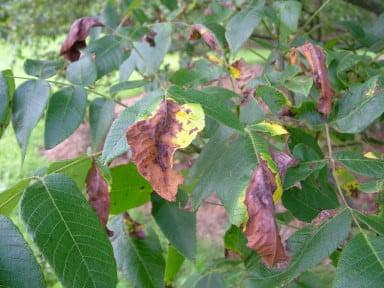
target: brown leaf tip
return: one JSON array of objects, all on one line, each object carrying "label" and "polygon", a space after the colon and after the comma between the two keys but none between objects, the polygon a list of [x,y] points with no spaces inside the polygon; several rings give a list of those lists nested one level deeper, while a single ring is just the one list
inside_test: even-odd
[{"label": "brown leaf tip", "polygon": [[203,38],[204,41],[208,46],[209,47],[214,50],[219,50],[220,45],[219,44],[217,39],[215,35],[203,25],[199,24],[193,24],[191,27],[190,35],[189,36],[189,40],[198,40],[202,38]]},{"label": "brown leaf tip", "polygon": [[320,99],[318,105],[318,111],[324,115],[329,115],[331,111],[332,107],[332,100],[334,93],[329,80],[327,74],[326,64],[324,51],[319,47],[311,43],[306,43],[296,49],[306,58],[306,59],[311,67],[313,78],[314,83],[317,88],[320,89]]},{"label": "brown leaf tip", "polygon": [[178,148],[173,141],[175,136],[182,128],[180,123],[176,119],[176,113],[180,110],[180,106],[175,102],[171,100],[167,100],[162,102],[156,114],[148,119],[137,122],[128,129],[127,134],[127,140],[132,152],[132,159],[136,164],[141,175],[151,183],[152,187],[160,196],[169,201],[174,201],[177,193],[178,186],[183,183],[183,176],[173,169],[173,156],[176,149]]},{"label": "brown leaf tip", "polygon": [[279,263],[287,261],[288,257],[280,236],[278,228],[275,220],[274,211],[274,206],[272,196],[273,192],[276,188],[275,179],[273,174],[266,165],[265,161],[262,161],[254,171],[246,191],[245,202],[248,211],[249,219],[247,223],[245,233],[248,240],[247,246],[256,251],[261,255],[264,262],[270,267],[276,266]]},{"label": "brown leaf tip", "polygon": [[68,33],[67,37],[63,43],[60,50],[60,55],[61,55],[68,60],[72,62],[77,61],[80,57],[81,52],[79,52],[87,46],[85,40],[89,33],[90,28],[100,26],[98,27],[105,26],[95,17],[82,17],[73,22]]}]

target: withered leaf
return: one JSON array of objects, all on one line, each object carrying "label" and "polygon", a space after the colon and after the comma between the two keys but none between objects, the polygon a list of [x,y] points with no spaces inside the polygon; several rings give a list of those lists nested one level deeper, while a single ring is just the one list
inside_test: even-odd
[{"label": "withered leaf", "polygon": [[317,88],[320,89],[320,99],[318,105],[318,111],[324,115],[329,115],[331,111],[332,107],[332,99],[334,95],[334,92],[329,81],[325,61],[325,56],[323,50],[317,46],[311,43],[306,43],[296,49],[306,58],[306,59],[311,67],[314,83]]},{"label": "withered leaf", "polygon": [[80,50],[85,48],[86,44],[85,40],[89,33],[89,28],[99,26],[105,26],[95,17],[82,17],[73,22],[68,33],[67,37],[63,43],[60,50],[60,55],[61,55],[68,60],[72,62],[77,61],[80,57]]},{"label": "withered leaf", "polygon": [[248,240],[247,246],[259,253],[266,264],[270,267],[274,266],[287,260],[288,258],[277,227],[274,214],[274,207],[272,195],[276,188],[275,178],[273,174],[269,169],[265,161],[262,160],[251,176],[251,179],[246,191],[245,200],[245,204],[247,208],[249,218],[247,223],[245,232]]},{"label": "withered leaf", "polygon": [[[109,212],[110,206],[110,198],[108,186],[102,175],[98,166],[94,159],[92,166],[89,171],[87,175],[86,182],[86,189],[88,196],[88,201],[91,207],[93,208],[97,215],[101,224],[105,227],[108,221]],[[107,230],[108,234],[111,233]]]},{"label": "withered leaf", "polygon": [[179,105],[172,100],[166,100],[161,103],[159,108],[156,113],[148,119],[137,122],[128,129],[127,134],[127,140],[132,152],[132,158],[142,176],[149,181],[152,187],[160,196],[169,201],[174,201],[177,193],[178,186],[183,183],[183,177],[180,173],[173,169],[173,155],[177,149],[187,147],[195,137],[204,127],[204,112],[199,104],[189,104]]},{"label": "withered leaf", "polygon": [[216,37],[212,32],[203,25],[199,24],[192,24],[191,29],[189,37],[190,40],[198,40],[202,38],[203,38],[204,41],[208,46],[209,47],[214,50],[219,50],[220,46]]}]

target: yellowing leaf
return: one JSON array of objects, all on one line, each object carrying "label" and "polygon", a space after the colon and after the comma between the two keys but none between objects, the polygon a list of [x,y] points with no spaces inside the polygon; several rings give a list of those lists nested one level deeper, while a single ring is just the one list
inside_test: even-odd
[{"label": "yellowing leaf", "polygon": [[377,155],[376,155],[372,152],[368,152],[364,154],[364,157],[372,159],[378,159]]},{"label": "yellowing leaf", "polygon": [[360,188],[360,184],[357,180],[356,177],[345,169],[341,167],[340,167],[336,169],[336,175],[339,185],[352,196],[356,195],[356,193]]},{"label": "yellowing leaf", "polygon": [[128,129],[127,134],[127,140],[132,152],[132,159],[137,166],[138,170],[143,177],[150,182],[151,186],[160,196],[169,201],[174,201],[177,193],[178,186],[183,183],[183,176],[173,169],[173,156],[176,150],[188,146],[200,130],[204,129],[204,113],[200,105],[196,104],[188,104],[180,105],[172,100],[166,100],[161,103],[158,110],[148,119],[137,122]]},{"label": "yellowing leaf", "polygon": [[180,110],[175,114],[176,120],[182,125],[182,129],[175,135],[175,139],[174,144],[180,148],[184,148],[188,146],[193,140],[197,136],[198,132],[202,131],[205,125],[205,117],[203,109],[200,104],[190,103],[182,105]]},{"label": "yellowing leaf", "polygon": [[238,67],[230,66],[229,68],[230,74],[233,78],[238,79],[242,76],[241,75],[240,69],[236,68]]},{"label": "yellowing leaf", "polygon": [[271,122],[266,121],[262,121],[262,122],[257,123],[249,126],[250,129],[256,131],[260,132],[267,133],[272,136],[276,136],[281,135],[288,134],[288,132],[284,127],[279,124]]}]

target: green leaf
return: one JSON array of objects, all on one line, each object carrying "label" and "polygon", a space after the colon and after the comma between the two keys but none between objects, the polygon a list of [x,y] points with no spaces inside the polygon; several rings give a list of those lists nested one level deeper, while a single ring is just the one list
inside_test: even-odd
[{"label": "green leaf", "polygon": [[175,85],[192,87],[207,82],[204,76],[194,70],[182,68],[177,71],[170,77],[169,81]]},{"label": "green leaf", "polygon": [[244,207],[242,194],[245,190],[250,178],[252,172],[257,163],[255,154],[250,144],[245,137],[239,135],[228,128],[220,127],[214,135],[204,147],[203,151],[199,155],[191,169],[186,180],[186,185],[193,186],[192,199],[192,204],[194,208],[198,207],[204,199],[213,193],[217,193],[226,210],[229,215],[230,223],[235,223],[244,211],[239,207]]},{"label": "green leaf", "polygon": [[101,158],[102,162],[106,163],[111,161],[120,155],[128,151],[129,147],[126,138],[126,134],[127,130],[131,125],[137,121],[150,115],[151,112],[157,107],[161,100],[161,96],[163,95],[161,91],[153,91],[145,96],[135,104],[125,109],[120,115],[113,123],[107,135],[104,146]]},{"label": "green leaf", "polygon": [[235,252],[245,259],[247,257],[251,254],[255,252],[250,249],[246,246],[247,244],[247,240],[244,234],[240,229],[240,228],[234,225],[231,225],[231,226],[226,232],[224,236],[224,244],[225,248]]},{"label": "green leaf", "polygon": [[107,35],[90,43],[86,50],[88,55],[94,55],[97,73],[97,79],[113,71],[118,69],[120,65],[123,61],[125,57],[123,48],[117,36]]},{"label": "green leaf", "polygon": [[245,283],[245,287],[259,287],[261,288],[278,287],[291,281],[297,277],[302,273],[318,264],[325,258],[330,255],[347,236],[350,230],[351,222],[351,217],[350,213],[347,209],[343,209],[340,213],[331,219],[324,223],[319,227],[309,226],[298,231],[289,238],[288,245],[291,250],[292,259],[289,266],[285,269],[281,270],[269,270],[262,266],[251,266],[249,274]]},{"label": "green leaf", "polygon": [[11,114],[12,106],[12,101],[14,94],[15,89],[15,85],[12,70],[5,70],[0,72],[0,138],[9,124]]},{"label": "green leaf", "polygon": [[224,288],[225,286],[224,279],[222,275],[222,274],[213,272],[215,273],[210,273],[206,275],[199,280],[194,287],[195,288]]},{"label": "green leaf", "polygon": [[313,85],[313,81],[312,77],[306,76],[296,76],[289,80],[284,83],[284,86],[294,93],[298,93],[303,95],[306,97],[308,96]]},{"label": "green leaf", "polygon": [[40,179],[26,189],[21,202],[21,216],[39,249],[52,266],[63,285],[70,287],[115,287],[117,280],[116,266],[111,245],[105,231],[101,226],[97,217],[73,181],[62,174],[52,174]]},{"label": "green leaf", "polygon": [[258,25],[262,19],[263,15],[263,8],[265,1],[261,0],[259,1],[254,1],[258,4],[253,4],[234,15],[227,24],[226,29],[225,36],[229,45],[229,47],[232,53],[236,53],[239,49],[248,39],[251,35],[253,31]]},{"label": "green leaf", "polygon": [[296,1],[279,1],[273,3],[273,6],[278,14],[279,19],[281,24],[285,26],[291,32],[295,32],[297,29],[298,24],[301,13],[302,4],[300,2]]},{"label": "green leaf", "polygon": [[130,164],[117,166],[111,169],[112,181],[110,196],[110,200],[111,204],[110,211],[111,214],[119,214],[129,209],[137,207],[142,205],[150,200],[150,195],[152,191],[152,188],[149,184],[138,172],[136,166],[132,163],[128,163]]},{"label": "green leaf", "polygon": [[45,149],[51,149],[71,135],[78,127],[81,123],[84,117],[86,106],[87,94],[83,87],[66,87],[53,94],[49,102],[45,125]]},{"label": "green leaf", "polygon": [[28,80],[19,86],[16,90],[13,101],[12,121],[18,143],[22,151],[22,158],[24,159],[25,154],[31,132],[39,120],[47,104],[50,94],[50,86],[46,80]]},{"label": "green leaf", "polygon": [[17,205],[25,188],[30,184],[31,178],[27,178],[22,180],[21,180],[17,183],[11,187],[6,190],[1,192],[0,195],[0,214],[9,216]]},{"label": "green leaf", "polygon": [[168,245],[168,251],[166,265],[164,280],[164,281],[167,286],[170,286],[175,278],[181,267],[185,259],[185,257],[178,252],[172,245]]},{"label": "green leaf", "polygon": [[242,131],[243,127],[236,115],[232,112],[229,106],[224,103],[226,95],[223,93],[220,100],[220,94],[208,93],[201,91],[189,89],[185,90],[177,86],[172,86],[168,91],[172,98],[179,102],[184,103],[197,103],[201,104],[205,112],[210,116],[216,120],[232,128]]},{"label": "green leaf", "polygon": [[294,216],[300,220],[308,222],[312,221],[322,210],[337,208],[339,205],[337,197],[333,189],[327,182],[327,175],[326,170],[322,170],[326,173],[317,177],[308,177],[302,184],[301,189],[294,187],[286,191],[284,191],[282,199],[284,205]]},{"label": "green leaf", "polygon": [[72,179],[76,183],[78,188],[81,190],[83,189],[86,177],[88,172],[91,167],[92,163],[92,159],[87,155],[83,155],[76,158],[59,161],[51,163],[47,169],[47,174],[57,173],[61,173]]},{"label": "green leaf", "polygon": [[140,239],[136,236],[129,233],[128,228],[124,222],[122,217],[114,217],[111,222],[110,228],[114,233],[112,240],[112,243],[117,264],[119,269],[122,273],[131,283],[133,287],[146,288],[159,288],[164,287],[163,278],[164,280],[165,264],[161,248],[160,243],[154,232],[150,230],[148,235],[144,239]]},{"label": "green leaf", "polygon": [[177,202],[168,202],[153,193],[152,198],[152,214],[156,222],[164,234],[173,246],[184,256],[190,259],[194,259],[196,252],[196,217],[195,213],[182,210]]},{"label": "green leaf", "polygon": [[361,213],[357,211],[354,211],[355,216],[364,224],[376,233],[380,234],[381,236],[384,235],[384,218],[380,216],[374,215],[366,215]]},{"label": "green leaf", "polygon": [[324,167],[326,163],[326,160],[322,159],[320,160],[316,160],[310,161],[300,162],[297,166],[288,168],[284,181],[284,189],[287,189],[293,186],[297,183],[304,180],[312,174],[318,171]]},{"label": "green leaf", "polygon": [[105,138],[108,132],[113,120],[114,116],[114,109],[115,105],[113,100],[109,99],[101,98],[96,98],[91,102],[89,110],[89,116],[91,135],[92,149],[96,152]]},{"label": "green leaf", "polygon": [[376,76],[363,83],[352,88],[341,100],[339,104],[339,108],[335,124],[337,129],[341,132],[348,133],[358,133],[362,131],[381,115],[384,111],[384,94],[380,85],[378,76]]},{"label": "green leaf", "polygon": [[110,87],[110,92],[111,94],[115,94],[121,91],[138,88],[147,84],[149,83],[145,80],[138,80],[134,81],[127,81],[121,82]]},{"label": "green leaf", "polygon": [[384,279],[384,237],[374,237],[363,233],[359,233],[351,240],[343,250],[338,263],[335,282],[334,283],[334,287],[338,288],[351,287],[368,287],[377,288],[382,287]]},{"label": "green leaf", "polygon": [[71,63],[68,67],[66,72],[66,76],[69,82],[73,84],[83,86],[87,86],[93,83],[97,78],[97,70],[95,62],[90,55],[86,55],[82,56],[78,61]]},{"label": "green leaf", "polygon": [[270,109],[272,113],[277,113],[281,111],[284,107],[289,106],[291,105],[288,99],[287,98],[281,91],[274,87],[270,86],[259,86],[256,91],[256,95],[257,97],[261,97],[263,101],[267,104]]},{"label": "green leaf", "polygon": [[31,249],[26,242],[17,227],[13,224],[11,220],[4,216],[0,216],[0,229],[1,233],[0,240],[0,287],[22,287],[41,288],[46,287],[44,281],[44,277]]},{"label": "green leaf", "polygon": [[384,160],[367,158],[363,156],[358,153],[351,151],[342,151],[335,153],[334,157],[336,161],[340,162],[344,166],[353,172],[362,175],[370,177],[379,178],[384,178]]},{"label": "green leaf", "polygon": [[26,74],[40,78],[46,79],[51,77],[57,74],[59,70],[63,68],[63,61],[55,61],[39,60],[27,59],[24,63],[24,70]]}]

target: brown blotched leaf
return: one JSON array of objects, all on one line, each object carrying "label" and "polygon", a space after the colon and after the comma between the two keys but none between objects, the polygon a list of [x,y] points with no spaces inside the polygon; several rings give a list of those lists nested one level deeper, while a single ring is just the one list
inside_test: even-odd
[{"label": "brown blotched leaf", "polygon": [[60,53],[63,57],[72,62],[77,61],[80,57],[80,50],[85,48],[86,44],[85,40],[89,33],[89,28],[99,26],[105,26],[95,17],[83,17],[78,19],[71,25],[70,30],[64,42],[61,47]]},{"label": "brown blotched leaf", "polygon": [[[110,197],[109,193],[108,186],[101,173],[99,169],[95,160],[94,159],[92,166],[87,175],[86,182],[86,189],[88,196],[88,201],[91,207],[93,208],[97,215],[101,224],[105,227],[108,221],[109,212],[110,206]],[[106,228],[107,232],[111,237],[111,232]]]},{"label": "brown blotched leaf", "polygon": [[160,196],[169,201],[174,201],[177,193],[178,186],[183,183],[183,176],[173,169],[173,156],[176,150],[188,146],[195,137],[197,133],[203,129],[204,125],[204,114],[200,104],[185,104],[181,106],[171,100],[167,100],[162,102],[155,115],[148,119],[137,122],[128,129],[127,134],[127,140],[132,152],[132,159],[136,164],[139,171],[143,177],[149,181],[152,187]]},{"label": "brown blotched leaf", "polygon": [[278,228],[275,220],[274,211],[274,207],[272,195],[276,188],[275,178],[273,174],[269,169],[265,161],[262,160],[251,176],[251,179],[246,191],[245,202],[247,209],[249,218],[247,223],[245,232],[248,240],[247,246],[259,253],[266,264],[270,267],[274,266],[288,259],[284,246],[281,240]]},{"label": "brown blotched leaf", "polygon": [[124,212],[123,215],[124,223],[127,225],[130,236],[134,236],[138,238],[139,239],[145,239],[146,236],[142,226],[140,223],[132,219],[128,213],[129,212]]},{"label": "brown blotched leaf", "polygon": [[323,50],[317,46],[311,43],[306,43],[296,49],[305,56],[308,62],[311,67],[314,83],[317,88],[320,89],[320,99],[318,105],[318,111],[324,115],[329,115],[331,111],[332,105],[332,100],[334,93],[327,75],[327,71],[325,61],[325,56]]},{"label": "brown blotched leaf", "polygon": [[193,24],[191,27],[191,31],[189,37],[190,40],[198,40],[202,38],[209,47],[214,50],[219,50],[220,46],[217,39],[215,35],[203,25],[199,24]]},{"label": "brown blotched leaf", "polygon": [[284,152],[276,151],[274,151],[271,153],[273,161],[277,164],[282,183],[284,183],[284,179],[286,174],[286,172],[289,167],[296,166],[299,162],[299,160],[295,159],[290,155]]}]

